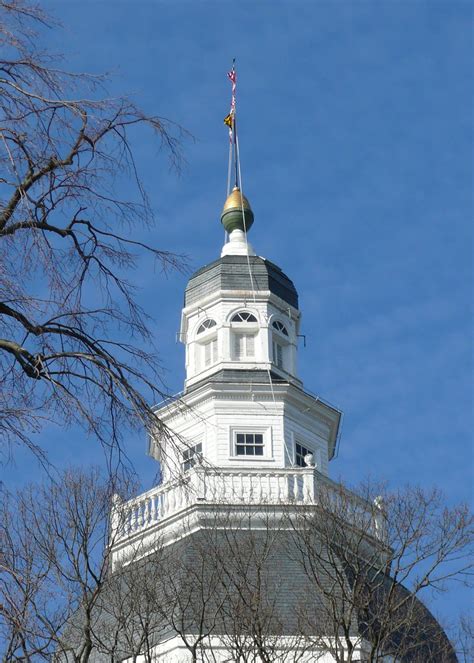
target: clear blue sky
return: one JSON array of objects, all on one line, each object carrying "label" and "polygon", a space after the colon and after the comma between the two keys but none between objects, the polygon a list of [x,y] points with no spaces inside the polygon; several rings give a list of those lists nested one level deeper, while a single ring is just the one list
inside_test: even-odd
[{"label": "clear blue sky", "polygon": [[[67,0],[43,3],[64,23],[63,33],[50,33],[50,47],[65,54],[69,69],[112,73],[111,94],[129,92],[147,112],[165,116],[184,126],[197,140],[184,142],[187,165],[179,177],[169,171],[165,159],[148,140],[136,144],[140,170],[159,221],[152,238],[155,245],[189,256],[192,269],[218,258],[224,236],[218,219],[225,198],[228,139],[222,120],[228,111],[230,88],[226,73],[235,55],[238,69],[238,108],[244,188],[256,215],[250,239],[257,252],[281,266],[298,288],[308,347],[299,351],[300,374],[307,388],[340,407],[346,413],[339,456],[332,464],[332,476],[355,482],[369,474],[394,486],[407,482],[441,486],[450,501],[470,499],[472,475],[472,221],[472,92],[473,88],[472,9],[471,2],[294,2],[169,2]],[[186,277],[175,273],[163,278],[145,260],[132,278],[141,286],[140,299],[153,318],[168,388],[175,393],[183,388],[184,352],[175,342]],[[42,438],[58,463],[99,459],[95,446],[80,434],[47,429]],[[154,472],[153,462],[145,458],[145,439],[131,438],[128,449],[148,488]]]}]

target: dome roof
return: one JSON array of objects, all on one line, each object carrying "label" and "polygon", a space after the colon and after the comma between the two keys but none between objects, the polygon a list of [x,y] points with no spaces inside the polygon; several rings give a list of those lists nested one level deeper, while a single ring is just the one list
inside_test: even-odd
[{"label": "dome roof", "polygon": [[[185,291],[185,306],[190,305],[216,291],[223,290],[250,291],[269,291],[295,308],[298,308],[298,295],[293,283],[282,271],[279,267],[269,261],[257,256],[225,255],[218,260],[196,271],[191,277]],[[252,274],[250,279],[249,262]]]}]

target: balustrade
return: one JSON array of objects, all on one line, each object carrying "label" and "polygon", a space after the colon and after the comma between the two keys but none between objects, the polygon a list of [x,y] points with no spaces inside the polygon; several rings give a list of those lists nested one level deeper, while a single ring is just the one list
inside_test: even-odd
[{"label": "balustrade", "polygon": [[[317,500],[317,482],[327,488],[335,484],[312,468],[283,468],[272,470],[230,468],[218,469],[201,466],[196,466],[179,479],[163,484],[123,504],[117,497],[113,500],[111,519],[111,536],[112,544],[121,541],[150,528],[193,503],[258,504],[315,504]],[[355,501],[354,505],[361,513],[365,512],[364,521],[370,524],[366,531],[380,537],[381,526],[371,513],[370,505]],[[334,499],[340,499],[335,490]],[[380,520],[380,515],[375,516]]]}]

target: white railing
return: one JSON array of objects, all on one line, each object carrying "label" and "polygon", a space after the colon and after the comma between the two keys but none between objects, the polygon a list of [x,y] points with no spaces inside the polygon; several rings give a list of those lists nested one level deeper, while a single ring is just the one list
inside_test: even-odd
[{"label": "white railing", "polygon": [[158,523],[195,503],[246,504],[318,504],[318,488],[324,488],[326,495],[332,493],[335,503],[339,500],[351,500],[354,522],[363,520],[370,528],[369,533],[379,537],[382,530],[382,516],[366,502],[351,494],[343,495],[337,485],[312,467],[264,470],[257,468],[231,468],[219,469],[202,466],[196,466],[183,476],[154,488],[126,502],[116,496],[111,513],[111,534],[113,544],[145,531]]}]

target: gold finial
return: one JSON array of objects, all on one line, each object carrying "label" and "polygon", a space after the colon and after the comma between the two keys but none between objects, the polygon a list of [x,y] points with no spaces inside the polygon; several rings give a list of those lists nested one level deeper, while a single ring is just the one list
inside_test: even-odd
[{"label": "gold finial", "polygon": [[238,209],[240,210],[243,205],[244,210],[251,210],[249,202],[245,196],[241,194],[239,187],[234,187],[231,193],[225,202],[223,209],[223,213],[231,209]]}]

